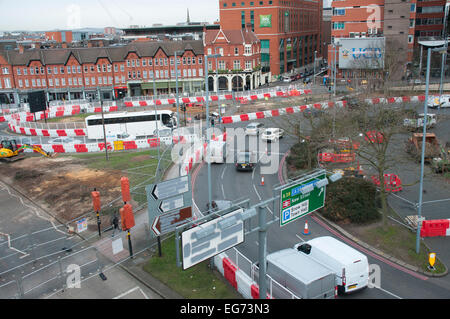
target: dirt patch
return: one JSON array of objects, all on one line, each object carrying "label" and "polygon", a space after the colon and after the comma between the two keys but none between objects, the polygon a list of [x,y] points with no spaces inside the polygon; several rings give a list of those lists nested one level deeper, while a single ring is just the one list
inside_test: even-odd
[{"label": "dirt patch", "polygon": [[53,159],[34,157],[30,157],[14,163],[2,163],[0,166],[0,171],[2,178],[8,183],[18,188],[49,211],[57,218],[62,221],[68,221],[74,219],[83,214],[92,210],[91,193],[95,187],[100,193],[102,203],[106,203],[120,196],[121,191],[120,184],[121,171],[113,170],[98,170],[88,168],[85,162],[69,157],[58,157]]},{"label": "dirt patch", "polygon": [[139,162],[146,161],[151,159],[153,158],[149,155],[139,155],[141,156],[136,156],[131,159],[132,162]]}]

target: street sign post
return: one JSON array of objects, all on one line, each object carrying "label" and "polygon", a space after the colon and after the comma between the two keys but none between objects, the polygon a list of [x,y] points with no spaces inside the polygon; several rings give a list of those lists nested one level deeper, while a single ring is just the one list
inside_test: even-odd
[{"label": "street sign post", "polygon": [[280,227],[311,213],[323,207],[324,207],[325,200],[326,186],[318,187],[314,187],[316,182],[326,179],[326,173],[321,174],[298,182],[295,182],[286,187],[281,189],[280,206]]},{"label": "street sign post", "polygon": [[192,195],[190,175],[183,176],[156,184],[150,184],[145,187],[147,195],[149,222],[151,225],[151,235],[155,237],[174,231],[176,227],[189,221],[192,217]]}]

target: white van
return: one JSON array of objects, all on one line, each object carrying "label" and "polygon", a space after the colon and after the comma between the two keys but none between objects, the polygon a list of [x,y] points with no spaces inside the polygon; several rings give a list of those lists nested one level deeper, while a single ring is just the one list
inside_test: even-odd
[{"label": "white van", "polygon": [[428,102],[428,107],[432,108],[436,108],[440,107],[442,108],[446,107],[450,107],[450,95],[442,95],[441,97],[437,96],[431,97],[429,97]]},{"label": "white van", "polygon": [[339,292],[348,293],[367,287],[369,274],[369,264],[366,256],[353,248],[330,236],[319,237],[293,246],[299,253],[310,257],[332,270],[335,274],[336,278],[336,282]]},{"label": "white van", "polygon": [[[223,141],[211,141],[209,146],[211,151],[210,153],[211,163],[225,163],[226,159],[226,151],[227,143]],[[208,153],[206,153],[206,162],[208,162]]]},{"label": "white van", "polygon": [[106,140],[109,141],[132,141],[136,140],[136,138],[135,136],[125,132],[107,132],[106,136]]}]

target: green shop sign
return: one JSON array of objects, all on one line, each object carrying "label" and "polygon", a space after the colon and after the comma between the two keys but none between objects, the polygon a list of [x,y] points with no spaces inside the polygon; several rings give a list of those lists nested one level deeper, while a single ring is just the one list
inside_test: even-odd
[{"label": "green shop sign", "polygon": [[268,15],[259,15],[260,19],[260,28],[269,27],[269,28],[273,26],[272,25],[271,19],[272,15],[270,14]]}]

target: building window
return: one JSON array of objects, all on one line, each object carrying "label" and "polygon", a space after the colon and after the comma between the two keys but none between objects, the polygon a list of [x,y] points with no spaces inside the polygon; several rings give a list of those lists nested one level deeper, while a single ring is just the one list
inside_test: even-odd
[{"label": "building window", "polygon": [[225,61],[221,60],[218,62],[218,66],[219,70],[226,70],[226,65]]},{"label": "building window", "polygon": [[410,9],[411,12],[415,12],[415,4],[411,4]]},{"label": "building window", "polygon": [[235,70],[239,70],[240,68],[240,61],[238,60],[234,60],[233,63],[233,69]]},{"label": "building window", "polygon": [[18,80],[19,86],[19,87],[23,87],[23,81],[22,80]]},{"label": "building window", "polygon": [[199,57],[198,60],[198,64],[202,65],[202,57]]},{"label": "building window", "polygon": [[23,71],[23,75],[27,75],[28,73],[28,72],[27,68],[24,68]]},{"label": "building window", "polygon": [[72,66],[72,73],[75,74],[76,72],[76,66]]},{"label": "building window", "polygon": [[237,47],[235,48],[234,49],[234,55],[237,56],[239,55],[239,48]]},{"label": "building window", "polygon": [[192,57],[192,65],[195,65],[196,63],[196,58],[194,57]]},{"label": "building window", "polygon": [[110,64],[108,64],[107,67],[107,72],[111,72],[111,68],[112,69]]},{"label": "building window", "polygon": [[245,61],[245,69],[248,70],[252,69],[252,62],[250,61]]},{"label": "building window", "polygon": [[414,36],[412,35],[408,35],[408,43],[413,43],[414,40]]},{"label": "building window", "polygon": [[120,67],[120,71],[123,72],[124,72],[124,68],[125,68],[124,64],[121,64]]},{"label": "building window", "polygon": [[142,66],[145,67],[146,65],[146,59],[143,59],[142,62]]},{"label": "building window", "polygon": [[[30,70],[30,75],[34,75],[34,68],[31,67]],[[4,72],[6,71],[2,71]],[[5,74],[6,73],[4,73],[4,74]]]},{"label": "building window", "polygon": [[17,75],[21,75],[21,70],[19,67],[17,70]]},{"label": "building window", "polygon": [[245,11],[241,11],[241,29],[245,29]]},{"label": "building window", "polygon": [[71,68],[69,65],[67,68],[67,74],[71,74]]}]

